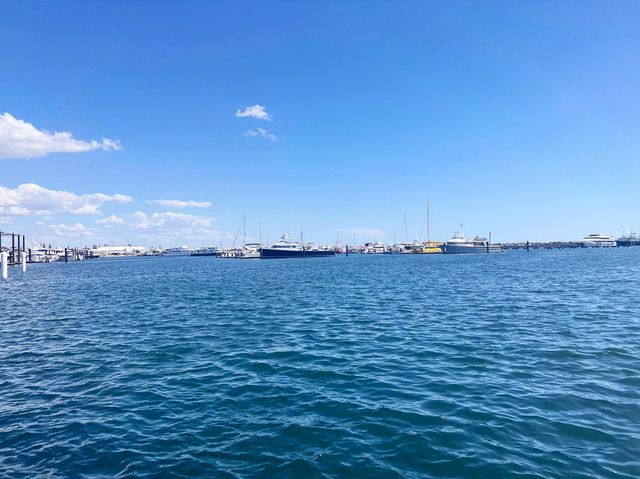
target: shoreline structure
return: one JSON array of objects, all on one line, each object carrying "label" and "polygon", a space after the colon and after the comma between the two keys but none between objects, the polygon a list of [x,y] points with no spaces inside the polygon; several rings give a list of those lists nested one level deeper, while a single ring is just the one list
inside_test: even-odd
[{"label": "shoreline structure", "polygon": [[[114,246],[54,247],[40,243],[27,248],[25,236],[17,233],[0,232],[0,259],[6,258],[7,267],[28,263],[68,262],[88,259],[134,257],[167,256],[208,256],[233,259],[257,259],[261,257],[260,250],[269,246],[259,243],[247,243],[241,247],[221,248],[214,246],[195,248],[184,247],[160,248],[137,246]],[[317,246],[312,243],[306,243],[301,247],[308,250],[317,249],[333,252],[339,254],[446,254],[446,242],[432,241],[416,242],[401,242],[390,245],[375,241],[357,245],[341,244]],[[513,250],[538,250],[592,248],[608,248],[640,246],[640,237],[633,234],[605,243],[592,245],[585,241],[515,242],[511,243],[492,243],[484,238],[475,237],[473,241],[481,245],[475,253],[489,252]]]}]

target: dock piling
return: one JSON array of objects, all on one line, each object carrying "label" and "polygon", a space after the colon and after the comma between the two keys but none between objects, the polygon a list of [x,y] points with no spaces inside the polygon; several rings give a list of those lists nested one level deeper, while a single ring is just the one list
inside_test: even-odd
[{"label": "dock piling", "polygon": [[27,268],[26,263],[27,265],[27,255],[25,251],[22,251],[21,253],[22,271],[25,272],[26,272]]},{"label": "dock piling", "polygon": [[4,251],[0,253],[1,264],[2,276],[3,279],[8,279],[8,253]]}]

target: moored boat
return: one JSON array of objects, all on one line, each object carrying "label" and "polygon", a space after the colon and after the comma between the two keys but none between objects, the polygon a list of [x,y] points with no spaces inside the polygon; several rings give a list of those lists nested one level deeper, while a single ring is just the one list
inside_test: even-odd
[{"label": "moored boat", "polygon": [[335,251],[330,248],[320,248],[313,245],[306,245],[300,242],[296,242],[290,241],[287,234],[283,234],[280,241],[274,244],[270,247],[264,247],[260,249],[260,257],[264,259],[283,258],[303,258],[314,257],[335,256]]},{"label": "moored boat", "polygon": [[640,237],[635,233],[631,232],[629,235],[625,236],[624,235],[616,240],[616,243],[618,247],[640,246]]},{"label": "moored boat", "polygon": [[175,248],[170,248],[166,249],[161,252],[161,256],[187,256],[192,252],[186,247],[173,247]]},{"label": "moored boat", "polygon": [[203,247],[195,250],[190,253],[190,256],[219,256],[220,254],[220,250],[216,247]]},{"label": "moored boat", "polygon": [[598,233],[594,233],[584,237],[581,242],[586,247],[613,247],[617,246],[616,240],[613,236],[605,235]]},{"label": "moored boat", "polygon": [[450,240],[444,243],[443,250],[444,254],[458,254],[481,253],[485,253],[502,252],[502,246],[495,244],[491,244],[487,238],[477,236],[473,239],[467,239],[460,231],[456,231]]}]

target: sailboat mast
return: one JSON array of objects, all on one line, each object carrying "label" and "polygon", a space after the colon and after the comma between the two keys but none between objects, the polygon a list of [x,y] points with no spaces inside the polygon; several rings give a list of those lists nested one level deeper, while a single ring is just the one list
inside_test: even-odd
[{"label": "sailboat mast", "polygon": [[244,214],[243,217],[243,249],[246,245],[246,214]]},{"label": "sailboat mast", "polygon": [[429,245],[431,243],[430,236],[430,200],[428,197],[427,204],[427,227],[428,241]]}]

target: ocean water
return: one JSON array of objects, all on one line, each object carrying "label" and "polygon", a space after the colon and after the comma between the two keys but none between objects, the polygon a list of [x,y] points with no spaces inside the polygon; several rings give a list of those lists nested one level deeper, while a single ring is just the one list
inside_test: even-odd
[{"label": "ocean water", "polygon": [[0,291],[0,477],[164,477],[563,478],[640,478],[640,247],[609,250],[538,251],[469,256],[353,256],[298,260],[246,261],[205,258],[145,258],[31,266],[26,275],[14,268]]}]

